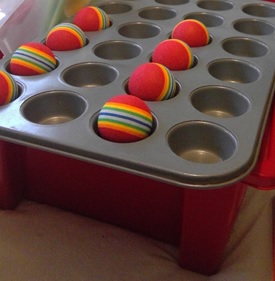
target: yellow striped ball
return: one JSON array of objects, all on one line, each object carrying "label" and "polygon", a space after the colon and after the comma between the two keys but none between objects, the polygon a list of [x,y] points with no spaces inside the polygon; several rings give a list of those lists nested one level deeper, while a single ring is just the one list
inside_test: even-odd
[{"label": "yellow striped ball", "polygon": [[48,34],[46,38],[46,44],[51,50],[58,51],[67,51],[79,49],[85,46],[86,44],[86,38],[85,34],[79,27],[74,24],[70,23],[62,23],[52,28]]},{"label": "yellow striped ball", "polygon": [[136,96],[144,100],[151,101],[161,101],[169,99],[174,97],[176,93],[176,83],[174,77],[171,73],[168,68],[158,63],[149,63],[151,62],[142,64],[135,69],[131,75],[128,82],[128,88],[129,94]]},{"label": "yellow striped ball", "polygon": [[10,103],[18,97],[18,90],[17,85],[15,81],[11,75],[5,71],[0,71],[0,106]]},{"label": "yellow striped ball", "polygon": [[109,17],[103,10],[97,7],[92,6],[88,6],[80,10],[75,16],[73,23],[79,27],[84,31],[98,31],[103,30],[109,27],[111,24]]},{"label": "yellow striped ball", "polygon": [[153,122],[153,117],[151,111],[144,101],[137,97],[125,94],[123,94],[114,97],[108,100],[104,105],[99,113],[97,122],[99,135],[103,138],[112,142],[125,143],[134,142],[139,141],[147,137],[151,134],[152,130]]},{"label": "yellow striped ball", "polygon": [[182,70],[186,70],[191,68],[193,64],[194,58],[193,54],[189,46],[184,42],[180,40],[176,39],[168,39],[163,41],[162,41],[157,45],[152,54],[152,62],[159,63],[165,66],[170,70],[177,71]]},{"label": "yellow striped ball", "polygon": [[173,29],[171,37],[174,39],[178,39],[183,41],[191,47],[201,47],[206,45],[209,43],[210,37],[208,30],[205,25],[201,22],[197,20],[191,19],[180,21]]},{"label": "yellow striped ball", "polygon": [[35,42],[30,42],[20,46],[13,54],[11,58],[9,67],[12,74],[24,76],[28,76],[44,74],[49,72],[55,69],[57,65],[57,61],[52,51],[48,47],[41,43]]}]

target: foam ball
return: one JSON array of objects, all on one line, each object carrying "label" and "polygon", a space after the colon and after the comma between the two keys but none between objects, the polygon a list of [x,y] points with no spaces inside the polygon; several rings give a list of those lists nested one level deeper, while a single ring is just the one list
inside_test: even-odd
[{"label": "foam ball", "polygon": [[188,19],[180,22],[175,26],[172,32],[171,38],[181,40],[188,44],[191,47],[199,47],[204,46],[208,44],[210,39],[209,33],[205,25],[201,22],[197,20],[192,19]]},{"label": "foam ball", "polygon": [[79,27],[84,31],[99,31],[108,28],[110,25],[110,20],[107,14],[101,9],[96,7],[90,6],[89,6],[80,10],[75,16],[73,23]]},{"label": "foam ball", "polygon": [[10,103],[18,97],[18,90],[17,85],[15,81],[12,76],[8,73],[0,70],[0,106]]},{"label": "foam ball", "polygon": [[123,95],[118,95],[110,99],[105,103],[100,112],[98,118],[98,122],[97,122],[99,134],[101,137],[107,140],[120,143],[124,143],[135,142],[143,139],[149,136],[152,130],[153,120],[152,114],[149,108],[144,101],[137,97],[125,94],[121,94]]},{"label": "foam ball", "polygon": [[70,23],[61,23],[51,29],[46,38],[46,44],[51,50],[58,51],[64,51],[75,50],[84,47],[86,43],[86,37],[84,33],[79,27],[74,24]]},{"label": "foam ball", "polygon": [[37,75],[47,73],[55,69],[57,65],[56,59],[52,51],[48,47],[41,43],[35,42],[30,42],[20,46],[13,54],[10,61],[10,72],[15,75],[28,76]]},{"label": "foam ball", "polygon": [[184,42],[180,40],[176,39],[168,39],[159,43],[154,50],[152,56],[152,62],[159,63],[165,66],[170,70],[185,70],[191,68],[193,63],[193,55],[191,50],[188,45]]},{"label": "foam ball", "polygon": [[136,68],[131,75],[128,82],[128,89],[130,94],[138,97],[143,100],[152,101],[159,101],[166,100],[171,98],[175,96],[176,90],[176,82],[173,75],[171,73],[168,68],[158,63],[144,63]]}]

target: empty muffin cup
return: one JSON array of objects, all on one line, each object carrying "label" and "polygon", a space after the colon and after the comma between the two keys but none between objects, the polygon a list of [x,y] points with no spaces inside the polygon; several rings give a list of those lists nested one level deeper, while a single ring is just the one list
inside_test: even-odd
[{"label": "empty muffin cup", "polygon": [[169,9],[165,7],[148,7],[143,9],[139,12],[139,16],[145,19],[154,20],[165,20],[170,19],[176,17],[177,13],[175,10]]},{"label": "empty muffin cup", "polygon": [[168,132],[167,137],[168,145],[175,154],[185,160],[197,163],[208,164],[218,163],[227,160],[235,153],[237,145],[235,137],[226,129],[215,124],[202,121],[191,121],[179,124],[174,127]]},{"label": "empty muffin cup", "polygon": [[112,2],[108,3],[105,3],[97,6],[106,12],[108,14],[121,14],[126,13],[132,10],[132,7],[129,5],[125,3],[121,2]]},{"label": "empty muffin cup", "polygon": [[248,38],[236,37],[234,38],[229,38],[223,41],[222,44],[223,49],[229,53],[230,53],[234,55],[246,57],[260,57],[266,55],[268,52],[268,46],[263,43],[260,41],[254,39]]},{"label": "empty muffin cup", "polygon": [[260,75],[260,71],[254,66],[253,65],[243,61],[234,59],[220,59],[215,61],[214,61],[209,64],[208,69],[209,73],[214,77],[222,81],[233,83],[250,83],[255,81],[259,79]]},{"label": "empty muffin cup", "polygon": [[225,87],[221,86],[205,86],[195,90],[191,93],[190,98],[192,105],[199,111],[207,115],[212,116],[218,118],[230,118],[240,116],[244,114],[248,111],[250,104],[249,100],[243,94],[232,88]]},{"label": "empty muffin cup", "polygon": [[119,34],[125,37],[130,38],[142,39],[151,38],[156,36],[160,33],[161,29],[160,27],[154,24],[142,22],[131,22],[129,23],[121,25],[118,30]]},{"label": "empty muffin cup", "polygon": [[240,19],[242,20],[238,20],[233,23],[233,27],[238,31],[246,34],[255,35],[269,35],[275,32],[275,27],[271,24],[267,22],[261,20],[253,19]]},{"label": "empty muffin cup", "polygon": [[61,76],[64,81],[68,84],[72,86],[79,87],[86,87],[86,88],[90,87],[103,86],[108,84],[112,82],[116,79],[118,75],[118,71],[112,66],[107,64],[89,62],[91,63],[82,63],[74,65],[64,70]]},{"label": "empty muffin cup", "polygon": [[202,0],[204,1],[200,1],[197,3],[198,7],[209,10],[222,11],[229,10],[233,8],[233,4],[231,2],[227,1],[213,0],[206,1]]},{"label": "empty muffin cup", "polygon": [[248,4],[242,8],[243,12],[250,15],[260,17],[275,17],[275,7],[269,6],[271,5],[261,4]]},{"label": "empty muffin cup", "polygon": [[201,22],[207,27],[214,27],[222,25],[224,23],[224,19],[222,16],[208,13],[204,13],[196,12],[197,13],[192,13],[185,15],[184,19],[192,19],[197,20]]},{"label": "empty muffin cup", "polygon": [[123,41],[115,40],[117,41],[109,41],[101,43],[95,46],[93,51],[95,55],[101,58],[112,60],[125,60],[129,59],[134,58],[140,55],[142,48],[138,45],[135,43]]},{"label": "empty muffin cup", "polygon": [[180,5],[189,3],[189,0],[155,0],[155,2],[166,5]]},{"label": "empty muffin cup", "polygon": [[36,95],[30,98],[23,103],[21,107],[21,112],[22,116],[31,122],[38,124],[45,125],[53,125],[65,123],[73,120],[77,118],[84,113],[87,106],[86,101],[79,95],[73,92],[59,91],[54,91],[50,92],[47,92]]}]

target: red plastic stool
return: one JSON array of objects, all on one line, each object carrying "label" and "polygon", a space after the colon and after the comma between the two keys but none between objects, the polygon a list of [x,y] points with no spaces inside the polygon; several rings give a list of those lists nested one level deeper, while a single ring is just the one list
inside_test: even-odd
[{"label": "red plastic stool", "polygon": [[21,151],[23,161],[21,165],[24,171],[24,197],[30,200],[51,205],[87,216],[131,230],[177,246],[179,250],[179,262],[183,268],[207,275],[215,274],[223,261],[223,255],[241,204],[248,186],[240,182],[231,186],[210,190],[193,190],[163,183],[150,179],[62,156],[32,148],[22,147]]}]

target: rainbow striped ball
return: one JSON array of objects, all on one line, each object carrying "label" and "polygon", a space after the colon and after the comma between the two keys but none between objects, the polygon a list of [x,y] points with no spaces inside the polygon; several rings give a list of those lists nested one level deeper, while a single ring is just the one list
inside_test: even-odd
[{"label": "rainbow striped ball", "polygon": [[35,42],[31,42],[20,46],[13,54],[10,61],[10,72],[15,75],[28,76],[37,75],[47,73],[55,69],[57,65],[56,59],[52,51],[48,47],[41,43]]},{"label": "rainbow striped ball", "polygon": [[80,10],[75,16],[73,23],[79,27],[84,31],[99,31],[105,29],[109,27],[111,23],[109,18],[107,14],[101,9],[93,6],[89,6]]},{"label": "rainbow striped ball", "polygon": [[70,23],[62,23],[52,28],[48,34],[46,38],[46,44],[51,50],[58,51],[66,51],[79,49],[85,46],[86,44],[86,37],[84,33],[79,27],[74,24]]},{"label": "rainbow striped ball", "polygon": [[15,81],[12,76],[8,73],[4,71],[0,71],[0,106],[10,103],[18,97],[18,90],[17,85]]},{"label": "rainbow striped ball", "polygon": [[124,143],[135,142],[143,139],[147,137],[151,134],[153,123],[153,119],[152,114],[149,108],[144,101],[137,97],[125,94],[123,94],[114,97],[108,100],[104,105],[99,113],[97,122],[99,134],[102,138],[113,142]]},{"label": "rainbow striped ball", "polygon": [[171,73],[168,68],[158,63],[144,63],[136,68],[131,75],[128,82],[128,90],[130,94],[138,97],[144,100],[151,101],[161,101],[169,99],[175,96],[176,90],[176,83],[174,77]]},{"label": "rainbow striped ball", "polygon": [[199,47],[207,45],[209,43],[210,39],[209,33],[205,25],[201,22],[197,20],[191,19],[180,21],[173,29],[171,37],[174,39],[178,39],[183,41],[189,45],[191,47]]},{"label": "rainbow striped ball", "polygon": [[182,70],[186,70],[192,67],[194,58],[191,50],[189,46],[184,42],[180,40],[176,39],[166,39],[168,40],[161,41],[156,47],[153,52],[152,57],[152,62],[160,63],[161,64],[165,66],[170,70],[176,70],[174,71]]}]

